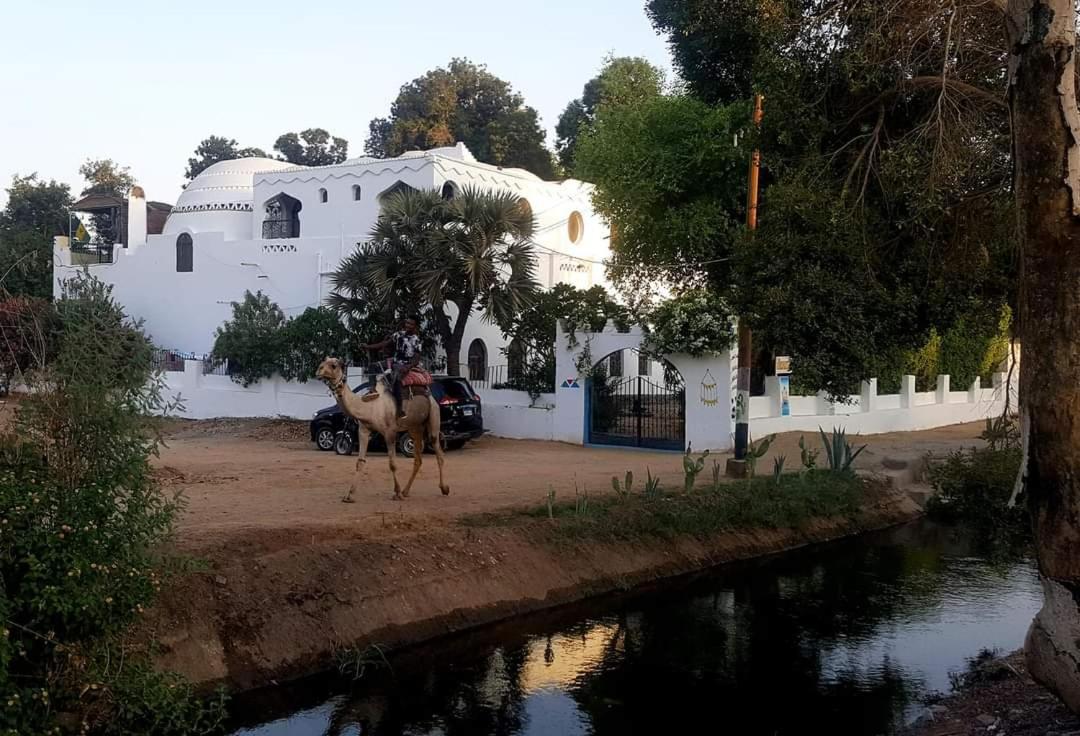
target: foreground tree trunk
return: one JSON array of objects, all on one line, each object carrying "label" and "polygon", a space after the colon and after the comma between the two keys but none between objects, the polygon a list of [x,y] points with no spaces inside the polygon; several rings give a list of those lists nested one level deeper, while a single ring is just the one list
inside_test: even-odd
[{"label": "foreground tree trunk", "polygon": [[1015,172],[1021,251],[1019,326],[1024,351],[1021,369],[1021,412],[1028,431],[1024,469],[1046,602],[1027,633],[1027,660],[1032,675],[1080,712],[1080,205],[1080,112],[1077,107],[1074,52],[1076,39],[1073,0],[1009,0],[1005,9],[1009,44]]}]

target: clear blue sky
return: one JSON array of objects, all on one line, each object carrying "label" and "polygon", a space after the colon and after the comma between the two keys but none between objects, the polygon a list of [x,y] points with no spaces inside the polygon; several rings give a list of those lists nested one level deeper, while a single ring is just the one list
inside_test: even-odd
[{"label": "clear blue sky", "polygon": [[595,73],[605,54],[640,55],[669,70],[666,42],[654,33],[644,13],[644,0],[551,0],[527,3],[488,0],[383,2],[367,0],[182,0],[168,3],[121,0],[36,0],[7,3],[0,33],[0,183],[6,188],[12,174],[33,172],[70,183],[76,196],[83,185],[76,169],[84,159],[110,157],[129,167],[150,198],[173,203],[180,192],[186,160],[200,140],[213,133],[237,139],[240,144],[270,150],[277,134],[320,126],[350,141],[350,155],[360,155],[371,117],[386,115],[399,86],[458,55],[487,64],[492,72],[511,83],[540,114],[551,145],[557,115]]}]

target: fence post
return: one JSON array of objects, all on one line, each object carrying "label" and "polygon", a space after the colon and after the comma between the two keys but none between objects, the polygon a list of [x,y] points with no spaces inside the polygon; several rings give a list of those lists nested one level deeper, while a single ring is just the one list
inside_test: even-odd
[{"label": "fence post", "polygon": [[916,377],[913,375],[902,375],[901,382],[900,398],[901,408],[908,409],[914,408],[915,404],[916,384]]},{"label": "fence post", "polygon": [[948,403],[950,390],[950,376],[947,374],[939,374],[937,378],[936,391],[936,403],[940,404],[944,404]]},{"label": "fence post", "polygon": [[968,394],[968,402],[973,404],[978,403],[981,397],[981,377],[976,376],[969,389]]},{"label": "fence post", "polygon": [[872,412],[876,411],[878,390],[877,388],[878,378],[873,378],[862,382],[861,386],[860,403],[862,412]]},{"label": "fence post", "polygon": [[765,376],[765,393],[769,400],[769,417],[777,417],[781,416],[782,394],[778,376]]}]

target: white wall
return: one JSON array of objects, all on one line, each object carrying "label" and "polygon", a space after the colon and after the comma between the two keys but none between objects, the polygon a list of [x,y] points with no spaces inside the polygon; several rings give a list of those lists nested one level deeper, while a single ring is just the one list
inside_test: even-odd
[{"label": "white wall", "polygon": [[[235,382],[229,376],[203,375],[203,361],[188,360],[184,372],[169,372],[165,374],[170,397],[179,394],[185,409],[179,416],[190,419],[205,419],[229,417],[285,417],[304,420],[311,419],[314,413],[335,403],[335,399],[321,381],[313,380],[303,383],[287,382],[277,377],[263,380],[246,388]],[[364,379],[360,369],[350,370],[349,385],[354,387]]]},{"label": "white wall", "polygon": [[534,402],[526,392],[506,390],[497,390],[476,388],[481,397],[485,429],[495,436],[516,439],[526,439],[551,440],[555,439],[555,396],[551,394],[543,394]]}]

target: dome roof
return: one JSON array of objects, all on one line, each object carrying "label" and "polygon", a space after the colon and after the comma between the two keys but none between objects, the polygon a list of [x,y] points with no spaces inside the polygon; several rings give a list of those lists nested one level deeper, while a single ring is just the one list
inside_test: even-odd
[{"label": "dome roof", "polygon": [[246,158],[219,162],[207,168],[192,180],[180,196],[165,225],[164,234],[211,232],[223,232],[225,240],[244,240],[252,238],[253,177],[256,172],[296,168],[295,164],[266,158]]}]

